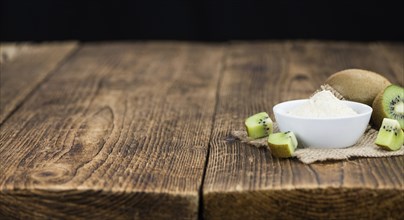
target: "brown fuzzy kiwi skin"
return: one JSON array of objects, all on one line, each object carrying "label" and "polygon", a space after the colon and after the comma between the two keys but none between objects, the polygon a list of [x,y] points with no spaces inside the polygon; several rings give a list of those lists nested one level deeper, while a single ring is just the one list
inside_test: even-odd
[{"label": "brown fuzzy kiwi skin", "polygon": [[384,90],[380,92],[379,93],[374,100],[372,106],[373,111],[372,113],[371,120],[372,124],[375,129],[379,129],[381,126],[382,122],[384,118],[388,117],[383,110],[382,102],[384,91]]},{"label": "brown fuzzy kiwi skin", "polygon": [[392,83],[380,74],[366,70],[358,69],[348,69],[335,73],[328,78],[324,83],[328,84],[340,93],[345,99],[362,103],[366,104],[371,106],[376,96],[388,86]]}]

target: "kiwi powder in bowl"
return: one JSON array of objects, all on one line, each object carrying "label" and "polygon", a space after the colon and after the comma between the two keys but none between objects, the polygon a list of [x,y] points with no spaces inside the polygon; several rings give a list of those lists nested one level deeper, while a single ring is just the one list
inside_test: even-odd
[{"label": "kiwi powder in bowl", "polygon": [[354,145],[364,133],[370,120],[372,109],[370,106],[356,102],[339,100],[328,91],[322,91],[307,99],[288,101],[275,105],[273,109],[276,121],[280,130],[283,132],[290,131],[294,132],[300,144],[305,147],[320,148],[345,148]]}]

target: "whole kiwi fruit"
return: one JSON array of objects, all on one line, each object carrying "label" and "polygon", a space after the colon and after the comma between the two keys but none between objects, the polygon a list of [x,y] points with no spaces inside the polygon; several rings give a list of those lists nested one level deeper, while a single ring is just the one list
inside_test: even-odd
[{"label": "whole kiwi fruit", "polygon": [[366,104],[371,106],[375,97],[389,85],[392,83],[380,74],[366,70],[358,69],[347,69],[342,71],[335,73],[328,78],[325,83],[328,84],[336,90],[346,99]]},{"label": "whole kiwi fruit", "polygon": [[372,105],[373,110],[371,119],[373,124],[375,128],[379,128],[383,122],[384,118],[388,118],[397,120],[404,131],[404,88],[398,85],[391,85],[387,87],[377,95]]}]

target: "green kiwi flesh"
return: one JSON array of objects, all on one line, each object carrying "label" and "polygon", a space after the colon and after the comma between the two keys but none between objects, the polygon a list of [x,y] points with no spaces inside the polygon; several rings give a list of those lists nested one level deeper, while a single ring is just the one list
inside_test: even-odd
[{"label": "green kiwi flesh", "polygon": [[287,158],[292,157],[298,145],[298,143],[296,138],[293,132],[289,131],[285,132],[275,133],[269,135],[268,140],[268,145],[271,150],[272,155],[279,158]]},{"label": "green kiwi flesh", "polygon": [[375,144],[379,146],[384,149],[388,150],[393,151],[401,149],[402,146],[404,142],[404,133],[402,130],[398,121],[393,119],[385,118],[384,118],[380,129],[376,139]]},{"label": "green kiwi flesh", "polygon": [[255,139],[265,137],[267,136],[273,132],[273,122],[269,116],[266,112],[262,112],[251,116],[245,120],[245,125],[247,133],[250,138]]}]

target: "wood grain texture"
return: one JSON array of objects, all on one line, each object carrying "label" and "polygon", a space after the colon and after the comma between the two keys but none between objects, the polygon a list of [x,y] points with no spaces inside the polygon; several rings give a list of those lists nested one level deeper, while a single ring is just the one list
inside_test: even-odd
[{"label": "wood grain texture", "polygon": [[390,65],[391,71],[389,71],[395,73],[395,78],[394,82],[398,83],[399,85],[404,86],[404,44],[394,43],[383,43],[378,44],[373,44],[371,47],[373,53],[376,53],[383,57],[385,61],[383,62],[388,62]]},{"label": "wood grain texture", "polygon": [[[198,219],[198,208],[202,206],[200,215],[206,219],[404,219],[404,166],[404,157],[354,159],[347,161],[334,161],[305,165],[294,159],[274,159],[268,150],[254,148],[236,141],[229,135],[232,130],[242,128],[245,117],[260,111],[267,111],[273,117],[272,106],[282,101],[308,97],[332,73],[349,68],[361,68],[381,73],[394,83],[404,84],[402,50],[403,44],[300,41],[236,43],[215,45],[207,44],[161,42],[86,44],[67,59],[61,58],[58,64],[50,65],[56,58],[47,54],[48,60],[26,57],[20,68],[44,73],[42,80],[34,81],[30,71],[23,77],[28,84],[37,84],[23,95],[5,94],[17,108],[0,126],[0,219],[170,219]],[[17,65],[23,57],[16,56],[14,60],[6,62],[7,70],[2,68],[1,83],[12,82],[20,87],[25,85],[13,77],[3,80],[3,73],[20,72]],[[200,192],[204,197],[201,205]]]},{"label": "wood grain texture", "polygon": [[87,44],[45,82],[29,100],[2,125],[0,137],[0,217],[28,218],[113,219],[196,219],[198,215],[199,192],[202,181],[214,111],[219,74],[223,52],[222,46],[181,43],[156,43],[143,43]]},{"label": "wood grain texture", "polygon": [[282,101],[307,97],[322,84],[327,77],[333,73],[348,68],[359,68],[372,70],[383,74],[394,83],[400,83],[402,70],[391,66],[391,59],[382,54],[377,48],[384,45],[336,42],[295,41],[291,42],[281,42],[233,44],[226,49],[223,77],[219,88],[218,103],[210,146],[208,162],[203,188],[204,219],[404,219],[404,207],[398,204],[404,204],[404,157],[354,159],[347,161],[334,161],[305,165],[294,159],[283,159],[273,158],[267,149],[258,149],[236,141],[230,135],[230,131],[242,129],[245,118],[257,112],[268,111],[273,117],[272,109],[273,105]]},{"label": "wood grain texture", "polygon": [[0,44],[1,54],[4,58],[0,65],[0,124],[21,104],[28,95],[32,93],[43,80],[66,58],[78,47],[77,42],[65,42],[61,43],[28,44],[18,45],[20,44]]}]

